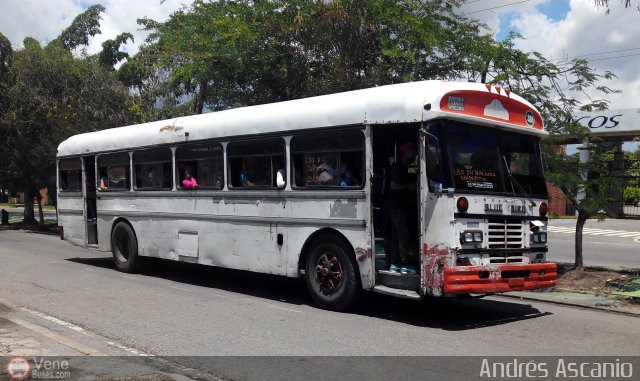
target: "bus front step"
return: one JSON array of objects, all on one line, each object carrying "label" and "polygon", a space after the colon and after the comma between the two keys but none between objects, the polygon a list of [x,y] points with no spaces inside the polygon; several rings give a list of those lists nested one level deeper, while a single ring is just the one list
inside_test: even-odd
[{"label": "bus front step", "polygon": [[417,300],[421,299],[421,296],[417,292],[410,290],[400,289],[389,287],[382,285],[376,285],[373,289],[373,291],[379,293],[387,295],[399,297],[408,299]]},{"label": "bus front step", "polygon": [[391,288],[409,290],[419,290],[420,286],[420,274],[414,274],[411,275],[407,274],[403,274],[396,272],[385,270],[378,270],[377,273],[377,283],[381,285],[386,286]]}]

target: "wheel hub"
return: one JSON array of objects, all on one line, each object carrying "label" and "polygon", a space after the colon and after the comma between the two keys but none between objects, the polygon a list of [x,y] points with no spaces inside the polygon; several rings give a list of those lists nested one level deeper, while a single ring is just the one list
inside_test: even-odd
[{"label": "wheel hub", "polygon": [[342,280],[343,271],[341,262],[336,256],[330,253],[325,253],[319,257],[316,267],[317,281],[321,291],[325,294],[332,294],[339,286]]}]

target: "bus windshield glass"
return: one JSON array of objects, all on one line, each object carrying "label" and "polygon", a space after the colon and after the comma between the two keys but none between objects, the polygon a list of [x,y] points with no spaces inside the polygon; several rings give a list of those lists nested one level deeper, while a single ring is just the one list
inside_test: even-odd
[{"label": "bus windshield glass", "polygon": [[[429,124],[429,132],[438,138],[439,148],[438,168],[431,180],[437,187],[454,188],[457,192],[503,194],[529,197],[533,196],[546,197],[547,191],[540,157],[539,138],[527,135],[474,125],[449,121],[439,121]],[[433,139],[429,139],[429,144],[434,145]]]}]

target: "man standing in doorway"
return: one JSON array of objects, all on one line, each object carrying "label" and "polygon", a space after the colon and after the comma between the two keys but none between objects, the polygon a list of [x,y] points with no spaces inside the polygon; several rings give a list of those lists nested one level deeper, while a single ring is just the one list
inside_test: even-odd
[{"label": "man standing in doorway", "polygon": [[392,166],[390,172],[390,179],[389,190],[387,200],[387,209],[391,222],[390,257],[390,270],[396,272],[400,272],[404,274],[417,274],[417,269],[410,261],[410,245],[411,235],[409,230],[409,226],[414,225],[409,223],[409,217],[413,214],[411,209],[415,204],[417,185],[417,175],[414,168],[409,167],[415,160],[416,156],[413,144],[408,142],[403,144],[399,148],[400,158]]}]

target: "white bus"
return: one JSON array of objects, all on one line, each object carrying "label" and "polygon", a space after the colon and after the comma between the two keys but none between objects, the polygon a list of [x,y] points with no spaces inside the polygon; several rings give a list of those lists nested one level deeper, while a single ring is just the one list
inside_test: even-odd
[{"label": "white bus", "polygon": [[[424,81],[394,85],[127,126],[73,136],[59,145],[57,156],[58,184],[58,215],[62,238],[73,244],[112,253],[119,271],[138,272],[144,256],[293,277],[304,277],[313,300],[326,309],[343,310],[350,307],[362,289],[408,298],[485,294],[550,287],[556,284],[556,265],[546,260],[547,193],[538,141],[545,136],[541,116],[530,103],[507,90],[483,84],[436,81]],[[398,160],[400,147],[409,143],[416,147],[415,161],[407,166],[415,191],[406,193],[406,221],[410,259],[417,265],[418,273],[389,271],[389,247],[397,244],[387,208],[390,167]],[[198,183],[198,188],[185,189],[183,182],[187,168]]]}]

